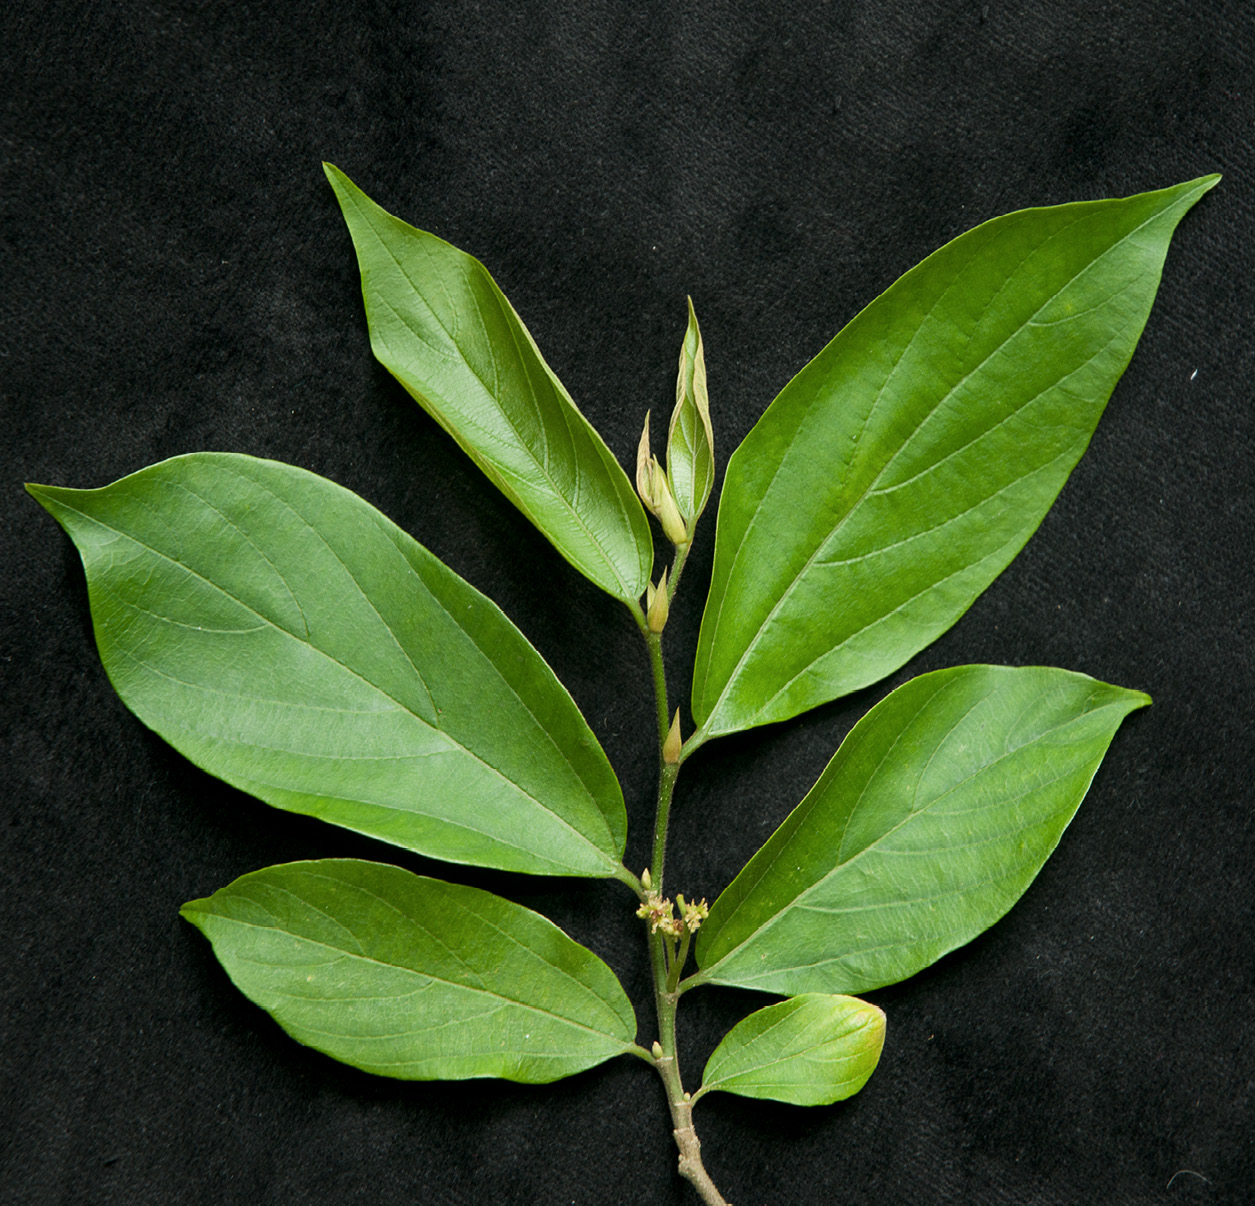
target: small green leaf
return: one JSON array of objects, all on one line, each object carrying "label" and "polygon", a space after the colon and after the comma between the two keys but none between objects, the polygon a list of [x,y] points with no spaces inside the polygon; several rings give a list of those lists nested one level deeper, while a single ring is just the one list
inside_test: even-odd
[{"label": "small green leaf", "polygon": [[1048,858],[1085,794],[1119,724],[1128,713],[1151,702],[1146,695],[1058,669],[966,666],[925,674],[896,689],[854,727],[812,790],[717,900],[697,938],[698,981],[790,994],[813,992],[857,993],[905,979],[988,928],[1021,896]]},{"label": "small green leaf", "polygon": [[279,808],[310,815],[433,857],[530,873],[606,876],[615,874],[625,845],[626,817],[621,790],[596,739],[551,670],[500,610],[362,499],[325,479],[291,466],[237,455],[205,453],[173,458],[97,490],[27,487],[66,529],[83,556],[99,653],[118,694],[140,719],[203,769]]},{"label": "small green leaf", "polygon": [[1041,521],[1085,448],[1147,320],[1172,232],[1183,215],[1219,178],[1211,176],[1131,198],[1019,211],[987,222],[946,245],[900,279],[856,317],[788,384],[730,459],[719,509],[713,573],[694,670],[693,711],[701,732],[711,736],[784,719],[876,681],[896,669],[952,625],[1013,558]]},{"label": "small green leaf", "polygon": [[868,1081],[878,1062],[885,1038],[885,1014],[876,1006],[853,997],[815,993],[798,996],[755,1012],[734,1027],[717,1047],[706,1066],[701,1092],[724,1091],[747,1097],[775,1100],[806,1106],[826,1105],[852,1096]]},{"label": "small green leaf", "polygon": [[647,520],[623,470],[541,356],[529,332],[481,263],[435,236],[408,225],[374,203],[333,165],[323,164],[355,243],[372,346],[375,356],[574,567],[601,588],[624,601],[639,599],[651,576],[653,548]]},{"label": "small green leaf", "polygon": [[205,899],[185,903],[180,914],[203,931],[235,985],[300,1042],[370,1073],[414,1080],[494,1077],[543,1084],[582,1071],[626,1051],[634,1042],[636,1023],[631,1004],[610,967],[539,914],[482,890],[421,877],[395,867],[356,860],[327,860],[274,866],[244,876]]},{"label": "small green leaf", "polygon": [[688,324],[680,356],[676,390],[676,403],[671,417],[667,453],[667,471],[674,498],[691,536],[693,525],[704,509],[712,489],[715,476],[713,442],[702,339],[691,297],[688,302]]}]

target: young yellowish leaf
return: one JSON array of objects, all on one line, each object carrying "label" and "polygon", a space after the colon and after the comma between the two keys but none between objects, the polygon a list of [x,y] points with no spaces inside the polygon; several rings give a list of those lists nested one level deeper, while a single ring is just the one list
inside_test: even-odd
[{"label": "young yellowish leaf", "polygon": [[756,1011],[733,1028],[709,1057],[700,1094],[716,1091],[807,1106],[826,1105],[851,1096],[865,1085],[878,1063],[885,1037],[885,1015],[878,1007],[854,997],[822,994],[805,994]]}]

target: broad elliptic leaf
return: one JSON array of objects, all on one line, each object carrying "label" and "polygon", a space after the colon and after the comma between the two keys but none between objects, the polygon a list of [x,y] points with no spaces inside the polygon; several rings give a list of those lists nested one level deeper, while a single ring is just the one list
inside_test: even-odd
[{"label": "broad elliptic leaf", "polygon": [[625,844],[626,818],[621,791],[603,752],[574,704],[540,656],[498,608],[362,499],[325,479],[291,466],[237,455],[206,453],[173,458],[94,491],[28,486],[71,536],[83,557],[98,647],[106,670],[123,701],[140,719],[202,768],[275,806],[313,816],[433,857],[530,873],[600,876],[615,874]]},{"label": "broad elliptic leaf", "polygon": [[574,567],[607,592],[625,601],[639,598],[649,581],[653,554],[652,539],[644,512],[623,470],[542,357],[529,332],[481,262],[435,236],[408,225],[378,206],[333,165],[323,164],[356,247],[372,347],[377,358]]},{"label": "broad elliptic leaf", "polygon": [[1022,895],[1054,848],[1082,800],[1122,718],[1151,701],[1146,695],[1058,669],[965,666],[922,675],[892,692],[853,728],[812,790],[713,905],[697,940],[698,981],[790,994],[811,992],[858,993],[905,979],[992,925]]},{"label": "broad elliptic leaf", "polygon": [[756,1011],[733,1028],[714,1051],[706,1065],[701,1092],[724,1091],[751,1098],[768,1099],[808,1106],[826,1105],[852,1096],[868,1081],[878,1062],[885,1038],[885,1016],[879,1008],[855,997],[814,993],[799,996]]},{"label": "broad elliptic leaf", "polygon": [[235,985],[298,1041],[370,1073],[414,1080],[493,1077],[544,1084],[586,1069],[626,1051],[634,1041],[637,1024],[629,1001],[610,967],[539,914],[484,891],[422,877],[392,866],[353,860],[327,860],[274,866],[246,875],[207,898],[186,903],[180,914],[204,932]]},{"label": "broad elliptic leaf", "polygon": [[716,735],[787,718],[883,678],[950,627],[1015,556],[1045,515],[1084,450],[1147,320],[1172,232],[1185,212],[1220,178],[1211,176],[1131,198],[1019,211],[984,223],[930,255],[863,310],[786,386],[729,461],[718,516],[714,566],[694,670],[693,711],[701,733]]},{"label": "broad elliptic leaf", "polygon": [[691,297],[688,303],[688,324],[679,360],[675,406],[670,420],[667,453],[667,473],[676,504],[691,533],[693,523],[701,514],[711,493],[715,477],[712,427],[710,417],[703,344]]}]

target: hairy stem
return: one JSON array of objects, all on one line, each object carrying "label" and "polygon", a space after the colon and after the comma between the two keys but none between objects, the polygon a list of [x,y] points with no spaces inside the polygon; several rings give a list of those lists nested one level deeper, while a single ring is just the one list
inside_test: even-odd
[{"label": "hairy stem", "polygon": [[661,633],[655,633],[644,629],[653,675],[659,732],[659,749],[665,741],[670,727],[671,718],[669,713],[664,659],[662,650]]},{"label": "hairy stem", "polygon": [[675,783],[679,770],[679,765],[675,763],[669,764],[663,763],[660,771],[651,872],[654,888],[659,894],[663,894],[663,880],[670,809]]},{"label": "hairy stem", "polygon": [[676,550],[669,576],[668,589],[668,602],[673,601],[677,590],[684,566],[691,548],[691,540],[687,543],[676,546]]},{"label": "hairy stem", "polygon": [[[706,1206],[729,1206],[705,1170],[701,1155],[701,1146],[692,1122],[692,1100],[683,1088],[676,1053],[675,1014],[680,994],[677,985],[692,937],[686,933],[670,962],[668,958],[669,936],[655,929],[648,936],[659,1037],[651,1056],[662,1081],[673,1125],[673,1134],[679,1154],[678,1172],[693,1185]],[[667,762],[663,750],[670,726],[670,720],[661,636],[640,624],[648,646],[654,682],[657,709],[660,770],[651,871],[652,889],[662,896],[670,808],[680,762]],[[673,596],[690,546],[678,547],[668,586]]]}]

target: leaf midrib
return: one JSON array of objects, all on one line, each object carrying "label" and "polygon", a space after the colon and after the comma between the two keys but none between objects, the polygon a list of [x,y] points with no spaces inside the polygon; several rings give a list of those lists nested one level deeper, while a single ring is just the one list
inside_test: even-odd
[{"label": "leaf midrib", "polygon": [[[724,1076],[718,1081],[705,1083],[710,1091],[739,1079],[752,1077],[758,1069],[766,1069],[807,1056],[823,1047],[831,1045],[867,1029],[871,1022],[866,1020],[839,1035],[814,1041],[803,1047],[799,1047],[787,1054],[759,1062],[743,1071]],[[836,1057],[839,1062],[846,1062],[866,1058],[866,1053],[861,1050],[851,1054]],[[789,1087],[798,1082],[783,1080],[779,1081],[761,1081],[762,1087]],[[786,1022],[788,1018],[782,1019],[753,1039],[751,1043],[762,1041],[771,1031]],[[830,1083],[841,1085],[855,1080],[858,1076],[847,1076]],[[808,1078],[801,1083],[807,1087],[812,1087],[812,1081]],[[747,1043],[742,1049],[747,1051],[752,1044]],[[829,1064],[836,1061],[823,1061]]]},{"label": "leaf midrib", "polygon": [[[224,913],[186,907],[184,911],[221,919],[230,924],[280,935],[332,952],[338,956],[420,977],[452,989],[476,993],[589,1033],[627,1043],[611,1033],[536,1005],[512,998],[488,988],[460,982],[426,972],[414,967],[389,961],[367,953],[356,953],[276,924],[267,925],[230,916]],[[321,877],[339,886],[363,893],[387,907],[439,945],[467,969],[468,976],[479,977],[451,947],[415,918],[366,888],[331,877]],[[507,937],[546,966],[614,1012],[608,1003],[588,985],[583,983],[564,969],[550,962],[537,952],[476,913],[476,917]],[[350,935],[361,945],[361,941],[354,932],[311,901],[281,884],[267,883],[266,888],[283,892],[323,916]],[[244,959],[256,966],[272,969],[281,966],[258,959]],[[270,913],[264,903],[253,898],[245,898]]]},{"label": "leaf midrib", "polygon": [[[604,1038],[609,1038],[625,1046],[627,1042],[608,1032],[531,1004],[508,997],[501,993],[433,975],[405,965],[393,963],[368,955],[360,955],[340,949],[331,944],[286,930],[277,925],[265,925],[202,910],[188,910],[206,917],[218,917],[230,924],[285,936],[336,953],[342,957],[424,978],[450,989],[480,994],[511,1006],[549,1018],[559,1023]],[[241,961],[272,970],[281,966],[258,959],[243,959]],[[363,997],[359,1000],[390,999],[381,997]]]}]

